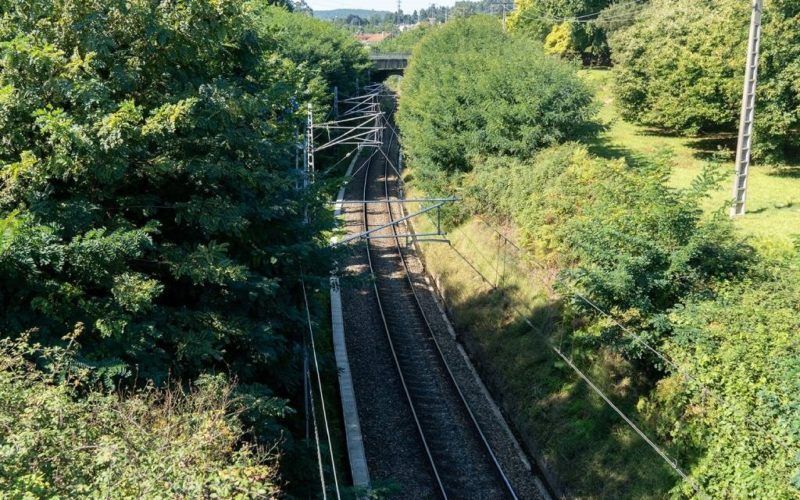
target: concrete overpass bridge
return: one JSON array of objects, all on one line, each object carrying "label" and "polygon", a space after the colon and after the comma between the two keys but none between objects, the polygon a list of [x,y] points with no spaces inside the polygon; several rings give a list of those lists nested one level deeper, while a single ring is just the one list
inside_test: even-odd
[{"label": "concrete overpass bridge", "polygon": [[372,71],[374,73],[381,73],[385,75],[392,74],[402,74],[404,69],[407,67],[410,56],[410,53],[372,53],[370,56],[373,66]]}]

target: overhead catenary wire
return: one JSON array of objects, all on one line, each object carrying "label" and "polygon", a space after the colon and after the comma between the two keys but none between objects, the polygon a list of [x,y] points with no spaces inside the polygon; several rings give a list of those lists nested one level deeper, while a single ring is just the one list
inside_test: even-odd
[{"label": "overhead catenary wire", "polygon": [[[553,345],[549,339],[545,339],[548,347],[572,369],[623,421],[655,451],[657,455],[669,465],[682,479],[690,482],[695,489],[700,490],[681,468],[676,460],[671,458],[667,452],[653,440],[604,393],[586,374],[577,367],[573,361],[562,352],[560,348]],[[497,283],[493,284],[469,259],[455,248],[451,246],[459,255],[463,261],[493,289],[498,289]],[[511,305],[530,327],[535,329],[524,311],[520,311],[518,307],[512,303]],[[463,237],[478,250],[476,243],[462,230]],[[490,268],[492,267],[491,260],[485,257],[481,251],[477,252]],[[396,169],[386,154],[379,148],[388,164],[396,171]],[[397,132],[392,128],[391,133],[397,136]],[[494,266],[496,272],[498,266]]]},{"label": "overhead catenary wire", "polygon": [[623,20],[628,17],[632,18],[638,16],[646,5],[647,0],[633,0],[631,1],[612,5],[616,7],[632,6],[635,10],[617,13],[607,16],[601,16],[607,9],[579,16],[564,17],[560,17],[543,14],[534,14],[523,11],[518,11],[517,16],[522,19],[549,21],[555,23],[563,23],[586,24],[594,23],[600,20],[606,21],[609,20]]},{"label": "overhead catenary wire", "polygon": [[[310,400],[310,404],[312,416],[314,436],[315,437],[317,460],[323,500],[327,500],[327,487],[325,482],[323,461],[322,459],[320,438],[318,430],[318,426],[312,390],[308,386],[308,391],[305,397]],[[306,371],[306,377],[310,374]]]},{"label": "overhead catenary wire", "polygon": [[378,152],[376,148],[372,153],[371,155],[367,157],[367,159],[363,162],[361,164],[358,168],[351,173],[351,178],[355,178],[358,173],[365,167]]},{"label": "overhead catenary wire", "polygon": [[[585,374],[557,347],[547,340],[547,344],[559,357],[563,359],[571,369],[577,373],[579,377],[611,407],[635,433],[641,437],[645,442],[649,446],[684,480],[688,479],[686,473],[681,469],[676,460],[672,459],[667,452],[656,443],[630,418],[618,407],[614,404],[608,396]],[[479,271],[475,265],[470,262],[462,253],[454,249],[459,255],[469,266],[476,273],[493,289],[497,289],[497,284],[494,284]],[[512,307],[520,313],[530,327],[535,328],[533,324],[528,320],[524,312],[519,311],[516,305],[512,304]],[[462,230],[461,232],[465,239],[477,249],[477,244]],[[487,258],[479,250],[479,254],[487,263],[491,269],[491,261]],[[386,160],[395,171],[396,169],[387,155]],[[390,131],[396,136],[396,130]],[[379,150],[386,156],[380,147]],[[693,487],[698,488],[694,484]]]},{"label": "overhead catenary wire", "polygon": [[[423,309],[410,273],[406,259],[401,248],[396,224],[390,224],[385,227],[391,227],[395,246],[415,303],[424,323],[431,334],[430,338],[457,393],[473,425],[502,480],[504,486],[512,498],[516,500],[518,496],[505,473],[475,416],[459,386],[451,369],[444,357],[443,353],[433,334],[433,329]],[[381,202],[386,203],[388,216],[390,221],[397,222],[408,219],[412,216],[401,211],[401,219],[395,219],[392,213],[392,202],[390,198],[388,169],[390,165],[397,175],[398,185],[401,175],[392,162],[389,155],[381,149],[385,160],[383,182],[385,197]],[[389,144],[387,148],[391,153],[391,146],[395,139],[400,139],[395,132],[395,136],[389,136]],[[366,188],[368,176],[365,176],[365,186],[364,199],[366,199]],[[368,258],[372,259],[369,255],[369,242],[367,242]],[[366,206],[365,204],[364,220],[366,225]],[[376,293],[379,291],[376,284]]]},{"label": "overhead catenary wire", "polygon": [[[700,491],[699,486],[692,480],[688,476],[679,465],[676,459],[671,458],[669,454],[646,434],[640,427],[617,406],[611,400],[604,392],[557,347],[549,339],[545,339],[546,344],[552,350],[596,393],[612,408],[634,432],[638,435],[684,480],[688,481],[696,491]],[[461,252],[451,244],[450,247],[470,269],[474,272],[493,290],[500,290],[498,286],[488,278]],[[462,236],[462,241],[468,241],[473,248],[490,269],[492,268],[491,259],[487,258],[475,242],[461,228],[457,227]],[[511,302],[511,307],[520,315],[528,326],[535,330],[536,328],[524,312]],[[527,314],[533,314],[533,310],[529,310]]]},{"label": "overhead catenary wire", "polygon": [[[305,308],[306,318],[312,351],[312,356],[319,394],[324,426],[331,463],[331,467],[335,490],[337,500],[341,499],[332,442],[323,390],[315,341],[310,310],[303,273],[301,269],[301,284]],[[312,393],[311,398],[312,416],[315,415],[313,395]],[[316,427],[316,417],[314,417],[315,423],[315,434],[317,434]],[[317,441],[318,446],[319,451],[319,441]],[[322,469],[320,472],[322,476]]]},{"label": "overhead catenary wire", "polygon": [[337,167],[359,150],[359,146],[357,145],[349,151],[339,160],[330,166],[326,167],[324,173],[326,174],[333,171]]},{"label": "overhead catenary wire", "polygon": [[[627,336],[653,354],[670,367],[680,376],[692,381],[707,394],[729,410],[735,407],[732,403],[716,389],[702,382],[693,374],[653,346],[630,328],[623,324],[612,314],[606,311],[584,294],[578,291],[575,285],[569,281],[563,282],[574,296],[617,326]],[[784,442],[766,431],[757,423],[749,421],[749,416],[743,416],[744,421],[752,425],[753,429],[784,449],[789,451],[789,446]],[[516,243],[484,219],[476,214],[476,218],[487,227],[496,233],[518,252],[523,251]],[[545,269],[544,265],[537,260],[530,261],[541,269]]]},{"label": "overhead catenary wire", "polygon": [[[562,359],[566,362],[569,367],[599,396],[622,418],[624,422],[652,448],[683,480],[687,480],[697,492],[700,487],[684,472],[675,459],[671,458],[669,454],[649,437],[640,427],[617,406],[610,399],[604,392],[557,347],[548,339],[545,339],[546,344],[552,350]],[[499,290],[498,286],[494,284],[470,262],[464,254],[451,246],[455,250],[456,254],[494,290]],[[524,311],[522,311],[515,305],[511,302],[511,307],[520,315],[528,326],[535,330],[537,328],[530,321]],[[476,244],[470,239],[468,239],[472,245]],[[527,314],[532,314],[533,310],[529,310]]]},{"label": "overhead catenary wire", "polygon": [[[683,479],[688,481],[697,492],[699,487],[682,469],[676,460],[670,457],[668,453],[656,443],[629,417],[617,406],[612,402],[610,398],[557,347],[551,343],[549,339],[545,339],[547,346],[568,364],[589,387],[603,399],[625,422],[639,436]],[[474,272],[493,290],[499,290],[499,287],[488,278],[461,252],[451,243],[450,247],[470,269]],[[464,231],[459,229],[462,235],[462,241],[468,241],[491,269],[491,261],[480,250],[474,240],[468,237]],[[530,321],[525,313],[512,303],[511,307],[520,315],[528,326],[535,330],[537,329]],[[534,312],[529,310],[529,315]]]}]

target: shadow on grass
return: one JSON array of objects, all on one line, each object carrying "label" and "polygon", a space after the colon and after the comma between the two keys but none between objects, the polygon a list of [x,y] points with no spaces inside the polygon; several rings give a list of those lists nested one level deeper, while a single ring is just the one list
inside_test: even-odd
[{"label": "shadow on grass", "polygon": [[671,130],[654,127],[645,127],[640,130],[640,135],[645,136],[650,136],[667,137],[678,138],[685,137],[685,134],[678,131]]},{"label": "shadow on grass", "polygon": [[646,157],[627,148],[614,143],[606,136],[605,137],[601,132],[592,137],[587,137],[584,141],[590,154],[608,160],[615,160],[624,159],[629,166],[636,168],[640,168],[648,163]]},{"label": "shadow on grass", "polygon": [[797,205],[793,202],[789,202],[781,205],[774,205],[766,207],[762,207],[755,209],[749,209],[747,214],[758,214],[763,213],[768,211],[792,209]]},{"label": "shadow on grass", "polygon": [[[562,327],[562,304],[544,298],[528,311],[519,311],[514,308],[516,289],[506,286],[502,291],[478,293],[452,307],[457,329],[487,383],[531,452],[540,457],[557,480],[556,488],[563,489],[568,497],[595,498],[663,498],[677,482],[677,477],[655,452],[624,423],[619,416],[554,353],[550,345],[556,345],[596,382],[598,370],[615,372],[608,378],[615,384],[631,377],[611,364],[595,349],[588,349],[571,340]],[[635,406],[639,394],[634,386],[626,396],[615,401],[627,415],[636,417]]]},{"label": "shadow on grass", "polygon": [[737,136],[730,134],[715,134],[711,135],[693,138],[686,145],[693,150],[693,156],[698,159],[706,161],[720,160],[725,161],[735,161],[735,150],[737,143]]},{"label": "shadow on grass", "polygon": [[[639,128],[635,135],[642,137],[681,138],[687,139],[686,145],[691,151],[694,157],[702,161],[733,161],[735,157],[735,149],[737,138],[736,134],[724,133],[710,133],[691,138],[679,132],[652,127]],[[584,141],[592,154],[608,160],[625,159],[628,164],[634,167],[639,167],[648,162],[647,156],[613,142],[607,134],[601,133],[609,130],[610,125],[595,124],[597,133],[593,135],[587,135]],[[615,120],[622,120],[618,116]]]},{"label": "shadow on grass", "polygon": [[800,178],[800,159],[797,159],[797,164],[793,164],[785,165],[773,168],[768,174],[769,176],[785,178]]}]

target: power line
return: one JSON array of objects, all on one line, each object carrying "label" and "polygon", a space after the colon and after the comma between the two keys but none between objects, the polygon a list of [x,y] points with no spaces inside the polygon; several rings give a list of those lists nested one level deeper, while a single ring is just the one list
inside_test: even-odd
[{"label": "power line", "polygon": [[[574,372],[617,413],[633,431],[637,434],[684,480],[688,481],[697,492],[699,488],[696,484],[681,468],[676,460],[671,458],[660,446],[651,439],[637,426],[635,422],[613,403],[607,395],[585,374],[576,366],[572,360],[568,357],[548,339],[544,339],[549,348],[555,352]],[[493,284],[460,252],[456,249],[454,249],[459,256],[494,290],[498,290],[497,286]],[[511,302],[511,307],[522,317],[526,324],[534,330],[537,328],[531,323],[526,314]],[[474,242],[468,238],[471,243],[479,254],[482,254]],[[527,312],[533,314],[532,309]]]},{"label": "power line", "polygon": [[[303,274],[301,269],[301,282],[305,307],[306,317],[309,332],[315,371],[320,399],[324,425],[328,446],[331,463],[331,467],[337,500],[341,499],[332,444],[324,397],[314,336],[310,311]],[[311,399],[312,414],[315,415],[313,393]],[[314,416],[315,426],[315,434],[317,434],[316,427],[316,417]],[[318,451],[319,449],[319,441],[318,443]]]},{"label": "power line", "polygon": [[[327,500],[327,487],[325,483],[323,463],[321,453],[321,447],[317,421],[313,396],[313,392],[309,386],[306,398],[310,399],[310,403],[313,422],[313,427],[316,445],[317,459],[322,492],[323,500]],[[310,374],[306,371],[306,378]]]},{"label": "power line", "polygon": [[328,167],[323,171],[323,175],[326,175],[334,170],[338,166],[347,159],[351,157],[355,152],[359,150],[358,144],[356,146],[343,156],[342,158],[332,165]]},{"label": "power line", "polygon": [[639,14],[645,6],[646,0],[632,0],[632,1],[613,5],[614,7],[621,6],[631,6],[639,9],[626,12],[620,13],[600,18],[600,15],[608,9],[592,13],[579,16],[565,17],[557,17],[542,13],[537,15],[519,11],[517,15],[522,19],[537,20],[543,20],[555,23],[570,23],[583,24],[596,23],[599,19],[606,20],[621,20],[628,17],[632,18]]},{"label": "power line", "polygon": [[[617,406],[610,399],[580,368],[557,347],[545,336],[544,340],[548,347],[554,352],[599,396],[615,411],[625,422],[635,432],[684,480],[689,482],[696,491],[700,491],[699,487],[680,467],[677,460],[671,458],[667,452],[651,439],[647,435],[640,427]],[[494,290],[499,289],[487,278],[458,250],[451,246],[460,257],[472,269]],[[535,331],[536,327],[531,323],[526,314],[511,302],[511,306],[529,327]],[[482,253],[472,239],[467,237],[475,250],[486,262],[491,262]],[[529,314],[534,313],[530,309]]]},{"label": "power line", "polygon": [[[578,291],[573,283],[565,281],[565,283],[573,295],[610,320],[626,334],[675,370],[677,374],[695,383],[720,404],[730,409],[734,407],[728,400],[715,389],[700,381],[696,376],[680,366],[666,355],[654,347],[631,329],[624,325],[611,314],[603,309],[593,301]],[[756,423],[750,421],[746,415],[743,419],[753,426],[755,430],[775,443],[788,450],[788,445],[772,436]],[[517,244],[491,225],[485,219],[476,215],[477,219],[497,234],[518,251],[523,251]],[[531,261],[541,269],[546,269],[544,265],[536,260]]]}]

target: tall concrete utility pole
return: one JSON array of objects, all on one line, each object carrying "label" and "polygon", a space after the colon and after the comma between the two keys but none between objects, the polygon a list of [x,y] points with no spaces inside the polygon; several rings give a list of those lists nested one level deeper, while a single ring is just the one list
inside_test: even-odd
[{"label": "tall concrete utility pole", "polygon": [[745,74],[742,106],[736,156],[736,174],[733,187],[733,204],[731,208],[731,217],[741,216],[745,214],[748,174],[750,165],[753,136],[759,54],[761,35],[761,24],[763,8],[763,0],[753,0]]}]

